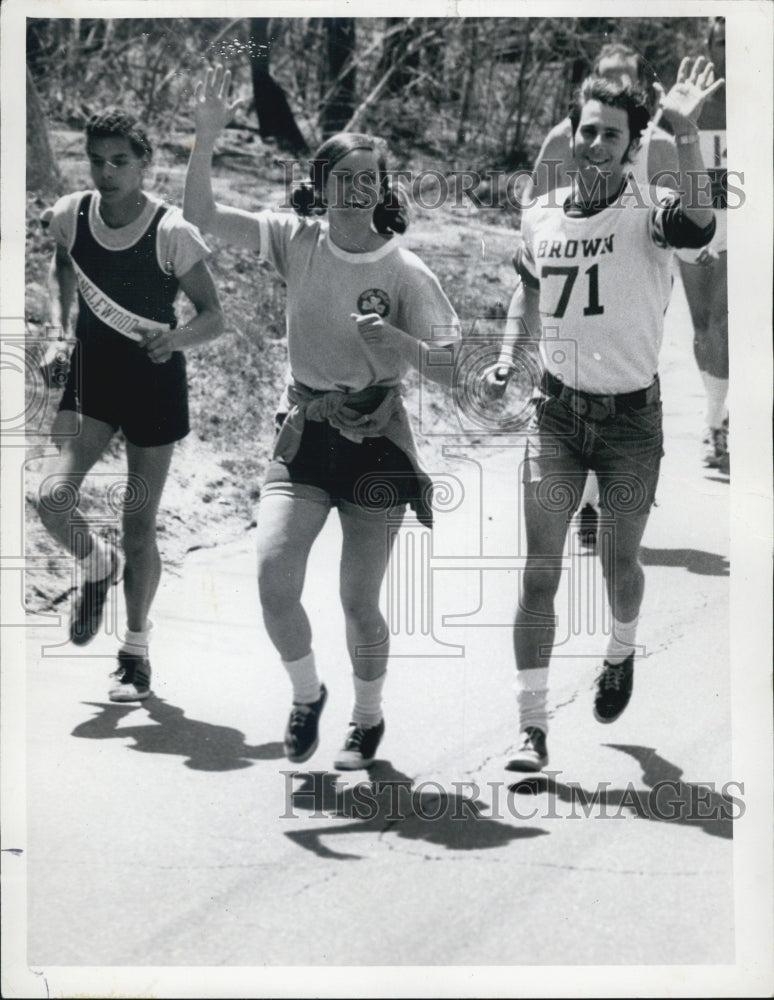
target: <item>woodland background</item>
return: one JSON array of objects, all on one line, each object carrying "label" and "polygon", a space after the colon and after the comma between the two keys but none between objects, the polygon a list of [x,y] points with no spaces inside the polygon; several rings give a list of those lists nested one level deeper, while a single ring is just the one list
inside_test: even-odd
[{"label": "woodland background", "polygon": [[[192,132],[190,104],[193,85],[209,63],[222,62],[232,70],[234,94],[245,99],[218,146],[213,162],[216,199],[250,210],[286,204],[288,163],[296,163],[297,178],[304,174],[307,158],[324,138],[338,130],[370,131],[386,139],[392,155],[390,167],[446,175],[462,170],[511,172],[531,168],[546,131],[565,116],[570,97],[605,42],[624,41],[644,56],[651,76],[667,88],[674,82],[681,57],[700,53],[709,22],[702,18],[415,18],[147,19],[29,19],[27,23],[27,190],[26,329],[31,356],[46,349],[48,305],[45,275],[54,246],[40,224],[40,215],[61,193],[90,187],[82,128],[90,115],[113,104],[135,112],[146,124],[157,147],[146,186],[179,205]],[[254,509],[272,437],[272,415],[285,372],[284,287],[278,276],[252,254],[211,242],[211,263],[227,318],[227,334],[188,356],[192,433],[177,449],[160,516],[160,545],[166,566],[174,573],[188,550],[224,542],[254,525]],[[430,209],[415,205],[405,242],[434,270],[461,318],[466,336],[497,338],[514,283],[511,260],[518,242],[519,213],[501,188],[489,191],[485,179],[476,192],[492,207],[480,207],[465,199]],[[62,390],[44,385],[32,364],[27,366],[28,405],[37,419],[31,430],[26,529],[27,550],[50,558],[27,577],[26,600],[31,609],[52,608],[67,598],[73,585],[59,553],[40,527],[34,507],[44,420],[51,420]],[[416,416],[421,445],[431,472],[446,467],[440,447],[461,434],[454,407],[441,390],[410,378],[407,403]],[[119,438],[83,491],[83,508],[104,516],[106,482],[124,471]],[[462,428],[467,443],[476,440],[475,428]]]}]

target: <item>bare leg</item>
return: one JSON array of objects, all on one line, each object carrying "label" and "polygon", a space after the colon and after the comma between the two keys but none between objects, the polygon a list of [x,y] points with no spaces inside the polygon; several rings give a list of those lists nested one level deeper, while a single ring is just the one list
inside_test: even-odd
[{"label": "bare leg", "polygon": [[84,478],[104,452],[114,432],[110,425],[68,410],[58,412],[52,427],[52,439],[59,449],[58,454],[47,460],[44,467],[37,499],[37,508],[42,522],[50,534],[73,555],[84,556],[91,550],[90,525],[78,507],[78,493]]},{"label": "bare leg", "polygon": [[323,503],[269,492],[260,502],[258,521],[258,584],[264,622],[270,638],[284,661],[296,661],[308,654],[311,648],[311,627],[301,600],[308,558],[312,546],[327,519],[328,509]]},{"label": "bare leg", "polygon": [[128,628],[133,631],[143,631],[147,626],[147,616],[158,587],[161,571],[161,563],[156,540],[156,519],[175,444],[152,447],[140,447],[127,442],[127,454],[129,478],[123,513],[123,544],[126,561],[124,576],[124,591],[126,603]]},{"label": "bare leg", "polygon": [[[345,617],[348,650],[355,675],[364,680],[374,680],[385,673],[389,649],[387,624],[379,608],[379,601],[382,584],[399,524],[397,519],[391,518],[389,523],[383,514],[362,514],[340,508],[340,518],[344,537],[340,570],[340,594]],[[367,655],[369,646],[374,654],[378,647],[378,655]]]}]

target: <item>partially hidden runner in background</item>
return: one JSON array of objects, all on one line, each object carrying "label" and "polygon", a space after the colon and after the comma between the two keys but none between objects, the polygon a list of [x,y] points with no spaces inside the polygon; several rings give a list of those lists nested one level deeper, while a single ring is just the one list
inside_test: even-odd
[{"label": "partially hidden runner in background", "polygon": [[[396,530],[408,502],[424,525],[431,525],[430,482],[418,463],[413,437],[401,396],[401,382],[411,366],[428,373],[429,347],[458,343],[458,318],[433,273],[397,238],[407,227],[406,208],[389,182],[381,142],[356,132],[334,135],[320,147],[311,165],[311,184],[295,190],[292,201],[297,213],[270,211],[250,212],[214,203],[211,181],[213,144],[238,102],[229,103],[230,74],[219,66],[197,84],[194,102],[196,139],[186,178],[184,213],[206,233],[257,252],[275,267],[287,284],[287,328],[290,374],[277,411],[274,452],[261,490],[258,519],[258,579],[264,623],[292,684],[293,703],[285,733],[285,753],[292,762],[307,761],[319,744],[319,721],[328,693],[318,674],[310,623],[301,601],[308,557],[333,505],[337,507],[343,534],[339,587],[355,689],[351,724],[334,765],[341,769],[358,769],[371,764],[385,729],[381,699],[388,659],[388,628],[379,608],[380,591]],[[437,381],[451,385],[454,365],[438,370]],[[325,212],[327,221],[310,216]]]},{"label": "partially hidden runner in background", "polygon": [[[594,716],[601,723],[614,722],[631,698],[638,622],[645,580],[638,554],[657,488],[663,444],[658,365],[666,309],[672,290],[672,250],[679,246],[702,247],[711,241],[715,227],[714,213],[695,199],[664,188],[646,188],[637,199],[628,192],[627,167],[650,117],[643,94],[626,82],[589,77],[578,92],[571,117],[575,158],[580,168],[571,186],[541,199],[524,213],[516,264],[521,280],[511,302],[501,357],[486,378],[486,390],[497,399],[527,345],[537,340],[544,373],[527,442],[523,481],[527,555],[513,632],[521,743],[509,765],[512,770],[538,770],[548,763],[548,672],[556,629],[555,600],[562,574],[561,559],[571,514],[580,500],[581,482],[590,470],[598,476],[601,505],[612,528],[611,545],[603,547],[602,565],[613,624],[595,693]],[[703,171],[696,123],[702,105],[724,82],[715,80],[712,65],[703,59],[682,61],[677,82],[662,101],[663,114],[674,132],[681,175]],[[557,332],[561,343],[574,345],[574,351],[551,348]]]},{"label": "partially hidden runner in background", "polygon": [[[86,148],[95,189],[66,195],[42,216],[57,244],[49,273],[51,324],[68,333],[77,291],[76,338],[65,388],[51,433],[58,452],[45,463],[38,495],[38,512],[48,532],[76,557],[81,581],[70,624],[70,640],[80,647],[91,641],[100,627],[107,595],[123,574],[127,621],[108,698],[119,702],[145,699],[150,693],[151,669],[148,648],[152,624],[148,617],[162,570],[156,539],[156,518],[175,444],[189,432],[186,368],[183,350],[217,337],[224,327],[218,296],[206,261],[209,252],[199,233],[180,213],[143,188],[144,174],[152,159],[152,147],[144,129],[134,116],[115,108],[93,116],[86,125]],[[122,514],[122,554],[113,541],[97,533],[79,508],[80,485],[119,429],[125,434],[128,475]],[[193,305],[196,315],[178,327],[174,303],[181,289]]]},{"label": "partially hidden runner in background", "polygon": [[[704,384],[706,400],[705,427],[702,443],[702,458],[705,466],[730,474],[730,455],[728,445],[729,419],[727,405],[729,378],[728,332],[726,96],[724,88],[715,93],[705,104],[698,122],[699,136],[703,157],[711,177],[713,204],[717,223],[715,237],[709,245],[698,250],[681,249],[677,255],[694,328],[694,354]],[[714,63],[718,76],[725,76],[725,17],[715,17],[707,38],[708,57]]]},{"label": "partially hidden runner in background", "polygon": [[[532,199],[571,184],[571,171],[577,170],[578,165],[574,157],[572,124],[568,116],[549,132],[538,155],[534,170],[534,183],[524,189],[523,196],[525,204],[530,204]],[[677,154],[672,136],[658,125],[657,111],[650,120],[642,135],[638,149],[633,153],[628,165],[629,174],[640,189],[647,189],[654,177],[662,176],[660,183],[666,186],[674,186],[674,177],[678,167]],[[651,84],[649,68],[644,59],[631,47],[619,42],[611,42],[601,49],[592,68],[592,75],[639,86],[644,92],[651,112],[660,94]],[[590,471],[579,506],[578,529],[581,544],[592,549],[596,546],[599,517],[599,488],[595,474]]]}]

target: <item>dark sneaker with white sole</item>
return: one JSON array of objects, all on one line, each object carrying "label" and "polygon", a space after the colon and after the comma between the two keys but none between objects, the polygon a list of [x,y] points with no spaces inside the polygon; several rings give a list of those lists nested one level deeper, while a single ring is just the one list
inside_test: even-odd
[{"label": "dark sneaker with white sole", "polygon": [[538,727],[528,726],[522,731],[522,742],[515,754],[506,766],[507,770],[530,772],[538,771],[544,769],[548,763],[548,756],[546,736],[545,732]]},{"label": "dark sneaker with white sole", "polygon": [[612,723],[623,713],[630,700],[633,687],[633,675],[634,653],[631,653],[622,663],[615,665],[604,661],[603,668],[597,679],[597,686],[594,707],[594,716],[599,723]]},{"label": "dark sneaker with white sole", "polygon": [[109,699],[114,702],[126,702],[143,700],[150,695],[151,666],[147,658],[119,650],[118,657],[118,669],[109,676],[113,682],[109,690]]},{"label": "dark sneaker with white sole", "polygon": [[285,733],[284,742],[285,755],[291,762],[298,763],[306,761],[316,751],[319,741],[319,719],[327,698],[327,690],[324,684],[320,684],[320,696],[316,702],[307,704],[303,703],[294,703],[292,707]]},{"label": "dark sneaker with white sole", "polygon": [[100,580],[83,582],[73,608],[70,623],[70,639],[73,644],[83,646],[90,642],[99,630],[102,620],[105,605],[110,589],[118,583],[122,574],[122,559],[115,545],[111,545],[112,567],[107,576]]},{"label": "dark sneaker with white sole", "polygon": [[368,727],[359,724],[351,723],[349,731],[342,748],[338,753],[334,762],[334,767],[343,770],[354,770],[367,767],[373,762],[377,750],[385,731],[385,723],[383,718],[378,724]]}]

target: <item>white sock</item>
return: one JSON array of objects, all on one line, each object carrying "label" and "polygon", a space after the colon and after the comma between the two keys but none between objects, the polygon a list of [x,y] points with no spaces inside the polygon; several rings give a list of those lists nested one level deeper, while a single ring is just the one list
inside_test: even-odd
[{"label": "white sock", "polygon": [[706,396],[706,423],[709,428],[721,428],[728,412],[726,406],[729,383],[728,379],[717,378],[705,372],[700,372],[704,384]]},{"label": "white sock", "polygon": [[370,727],[376,725],[381,721],[383,716],[382,707],[382,691],[387,675],[386,671],[375,680],[364,680],[353,674],[355,693],[355,703],[351,718],[353,722],[359,725]]},{"label": "white sock", "polygon": [[148,654],[149,642],[150,634],[154,625],[149,619],[145,629],[141,631],[132,631],[127,626],[124,632],[124,637],[121,643],[120,650],[140,657],[147,658]]},{"label": "white sock", "polygon": [[589,472],[587,476],[582,497],[579,506],[581,509],[587,504],[597,507],[599,503],[599,483],[595,472]]},{"label": "white sock", "polygon": [[606,662],[615,665],[622,663],[635,649],[635,640],[639,617],[637,616],[633,621],[625,623],[620,622],[613,618],[613,628],[611,633],[605,658]]},{"label": "white sock", "polygon": [[519,712],[520,727],[522,731],[528,727],[537,727],[547,734],[548,730],[547,697],[548,675],[548,666],[522,670],[517,670],[514,688],[517,694],[517,701]]},{"label": "white sock", "polygon": [[293,691],[293,703],[310,704],[317,701],[321,695],[320,682],[316,667],[314,654],[311,650],[308,654],[294,661],[281,660],[291,680]]},{"label": "white sock", "polygon": [[91,582],[103,579],[108,575],[113,567],[112,549],[105,541],[95,534],[90,533],[92,545],[89,553],[78,560],[83,579]]}]

